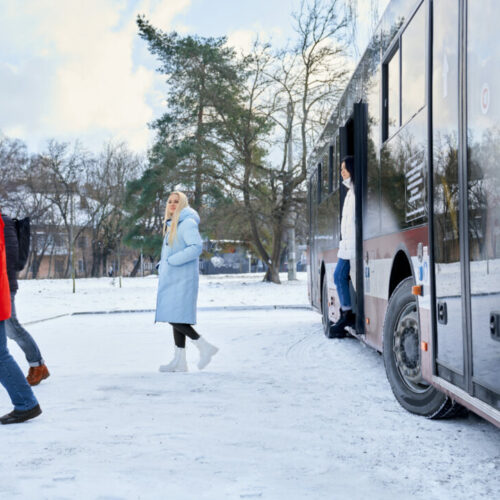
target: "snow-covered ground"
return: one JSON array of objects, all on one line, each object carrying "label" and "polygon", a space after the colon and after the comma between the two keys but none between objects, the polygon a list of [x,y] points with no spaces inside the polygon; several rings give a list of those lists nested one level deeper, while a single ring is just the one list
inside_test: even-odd
[{"label": "snow-covered ground", "polygon": [[[122,288],[120,288],[118,278],[80,279],[76,280],[76,294],[72,293],[72,280],[32,280],[20,281],[20,290],[16,298],[19,316],[23,322],[31,322],[63,314],[78,312],[100,311],[148,310],[155,309],[158,277],[153,275],[145,278],[122,278]],[[279,276],[282,281],[282,286],[262,282],[263,273],[252,274],[200,276],[200,288],[197,306],[204,307],[267,305],[308,305],[306,284],[308,279],[306,273],[298,273],[298,281],[288,282],[285,272]]]},{"label": "snow-covered ground", "polygon": [[[391,392],[380,355],[352,339],[328,340],[322,335],[320,315],[309,310],[248,310],[201,310],[197,329],[221,349],[206,370],[197,372],[195,350],[188,344],[189,374],[160,374],[156,368],[170,358],[173,343],[168,325],[153,323],[153,313],[70,316],[29,325],[53,375],[34,389],[44,410],[41,417],[22,425],[1,427],[0,499],[151,499],[188,500],[261,499],[283,500],[362,499],[496,499],[500,490],[500,431],[477,416],[447,421],[431,421],[409,414],[398,405]],[[75,311],[154,308],[155,278],[125,280],[122,290],[110,285],[110,280],[81,280],[76,296],[68,295],[67,282],[22,282],[18,298],[19,316],[24,321]],[[298,282],[279,285],[260,283],[256,277],[201,277],[200,305],[239,305],[307,304],[304,274]],[[11,350],[23,368],[27,365],[18,347],[10,341]],[[4,391],[0,391],[0,408],[9,409],[11,404]]]}]

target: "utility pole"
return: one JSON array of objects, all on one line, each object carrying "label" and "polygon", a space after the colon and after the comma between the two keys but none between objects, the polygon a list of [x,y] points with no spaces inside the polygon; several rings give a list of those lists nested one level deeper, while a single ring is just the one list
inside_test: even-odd
[{"label": "utility pole", "polygon": [[[288,218],[288,281],[296,280],[296,272],[295,229],[293,207],[289,209]],[[288,140],[287,159],[289,178],[291,180],[293,173],[293,149],[292,151],[293,137],[292,131],[293,123],[293,105],[291,101],[289,101],[287,106],[288,120]]]},{"label": "utility pole", "polygon": [[141,269],[141,276],[144,277],[144,271],[143,254],[143,249],[141,245],[140,261]]},{"label": "utility pole", "polygon": [[71,252],[70,259],[70,265],[72,281],[72,292],[76,293],[75,265],[75,254],[74,235],[74,231],[73,227],[74,221],[74,196],[73,185],[71,191],[70,197],[71,195],[70,202],[70,254]]},{"label": "utility pole", "polygon": [[121,256],[122,236],[120,231],[120,234],[118,246],[118,263],[119,283],[119,288],[122,288],[122,267]]}]

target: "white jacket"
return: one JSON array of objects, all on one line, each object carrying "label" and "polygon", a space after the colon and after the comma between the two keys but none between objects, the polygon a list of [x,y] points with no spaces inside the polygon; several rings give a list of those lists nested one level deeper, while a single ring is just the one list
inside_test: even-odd
[{"label": "white jacket", "polygon": [[355,259],[356,236],[355,219],[355,197],[352,182],[350,177],[342,182],[348,189],[344,202],[341,223],[341,239],[339,246],[338,257],[347,260]]}]

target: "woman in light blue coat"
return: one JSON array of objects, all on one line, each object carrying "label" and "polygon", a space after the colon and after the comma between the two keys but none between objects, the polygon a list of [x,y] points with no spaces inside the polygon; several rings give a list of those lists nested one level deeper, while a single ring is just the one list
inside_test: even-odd
[{"label": "woman in light blue coat", "polygon": [[163,231],[164,237],[159,268],[159,280],[157,296],[156,317],[155,322],[167,322],[172,325],[175,345],[174,359],[168,364],[160,366],[160,372],[187,372],[186,351],[186,336],[191,339],[200,352],[199,369],[203,369],[211,360],[218,350],[214,345],[210,344],[195,331],[192,325],[196,324],[196,309],[199,280],[199,268],[198,259],[202,249],[202,242],[198,227],[200,220],[198,213],[189,207],[186,195],[178,190],[170,194],[166,206]]}]

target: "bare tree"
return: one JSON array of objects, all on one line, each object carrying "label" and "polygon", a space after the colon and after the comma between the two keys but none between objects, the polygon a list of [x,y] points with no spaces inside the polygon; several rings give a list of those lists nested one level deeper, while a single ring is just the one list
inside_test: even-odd
[{"label": "bare tree", "polygon": [[18,212],[19,191],[22,184],[23,172],[29,160],[25,144],[21,141],[16,139],[10,139],[0,134],[0,207],[5,210],[8,210],[12,216],[16,216]]},{"label": "bare tree", "polygon": [[[313,142],[344,86],[347,74],[344,45],[348,20],[340,0],[329,1],[316,0],[302,3],[300,11],[295,15],[298,42],[291,48],[273,55],[269,46],[256,44],[252,55],[246,61],[247,75],[246,84],[239,94],[239,101],[230,108],[227,102],[215,104],[224,125],[223,139],[229,144],[227,164],[225,174],[227,183],[242,196],[249,220],[254,248],[268,267],[264,280],[278,283],[283,238],[292,207],[299,211],[304,205],[308,154]],[[298,132],[291,166],[288,159],[290,140],[294,130]],[[281,161],[277,162],[269,157],[268,150],[281,151]]]},{"label": "bare tree", "polygon": [[18,217],[30,217],[31,225],[31,237],[30,254],[24,274],[27,278],[31,269],[32,278],[37,278],[41,262],[46,254],[50,252],[49,275],[53,256],[57,248],[58,236],[61,219],[58,211],[51,200],[46,195],[48,188],[40,158],[35,155],[30,160],[23,171],[21,184],[18,190],[18,197],[16,201]]},{"label": "bare tree", "polygon": [[104,146],[103,152],[93,161],[88,169],[84,192],[85,204],[92,227],[92,265],[91,276],[98,276],[107,269],[107,259],[112,252],[120,252],[125,229],[126,215],[124,209],[127,182],[137,177],[141,172],[143,161],[141,157],[130,152],[124,143],[116,144],[110,142]]},{"label": "bare tree", "polygon": [[5,138],[3,135],[0,139],[0,197],[2,201],[2,209],[14,217],[30,217],[32,228],[30,252],[28,263],[23,273],[26,278],[31,269],[33,278],[37,277],[40,264],[45,254],[54,243],[54,239],[51,231],[58,225],[52,210],[52,203],[45,197],[45,182],[35,158],[29,158],[25,144],[21,140]]},{"label": "bare tree", "polygon": [[80,199],[83,174],[89,161],[89,156],[81,147],[79,143],[75,143],[71,150],[69,143],[60,143],[52,140],[48,143],[46,152],[39,155],[36,160],[39,165],[41,178],[45,181],[44,192],[46,199],[50,201],[57,212],[66,235],[67,258],[64,276],[68,277],[70,268],[74,268],[73,261],[75,244],[82,233],[92,220],[85,212],[80,209]]}]

